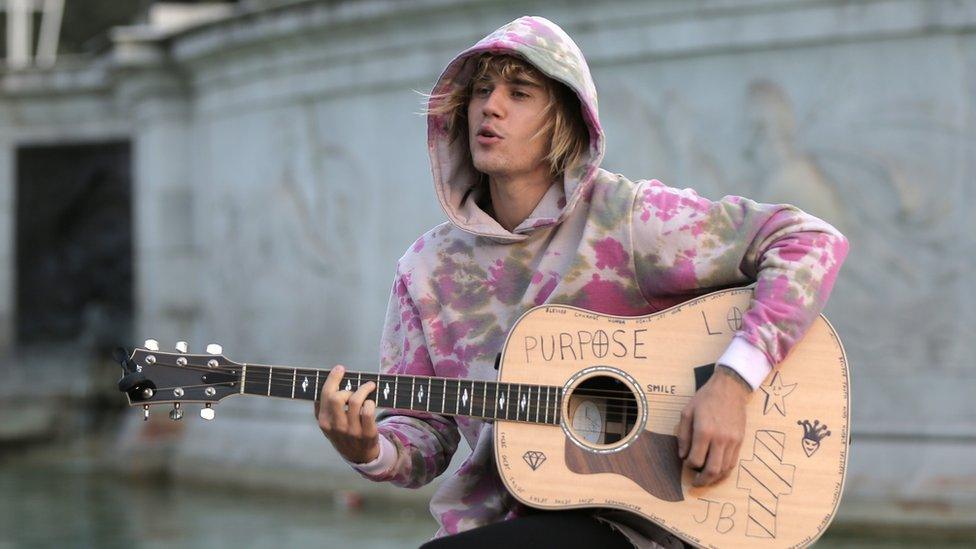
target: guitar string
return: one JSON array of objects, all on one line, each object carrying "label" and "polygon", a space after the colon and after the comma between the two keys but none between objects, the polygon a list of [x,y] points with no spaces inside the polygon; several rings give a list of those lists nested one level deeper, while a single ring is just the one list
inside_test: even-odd
[{"label": "guitar string", "polygon": [[[625,401],[623,405],[611,405],[606,408],[616,411],[634,408],[634,398],[632,392],[617,390],[604,390],[582,389],[572,393],[580,396],[598,398],[608,402],[613,401]],[[294,388],[292,375],[283,373],[276,378],[273,372],[270,387],[279,388]],[[659,411],[681,411],[668,406],[675,405],[682,406],[676,402],[659,402],[655,400],[648,400],[648,406]],[[431,392],[428,400],[442,398],[447,394],[457,394],[455,390],[444,391],[444,387],[436,387],[430,384],[429,388]],[[662,396],[677,398],[685,400],[692,398],[681,395],[652,394],[652,398]],[[208,373],[215,370],[193,367],[183,367]],[[209,385],[224,384],[237,384],[238,380],[231,381],[210,383]],[[538,385],[522,385],[523,388],[535,389],[541,393]],[[603,393],[616,394],[625,394],[625,397],[615,397],[603,396]],[[476,391],[472,390],[472,398],[478,398]],[[263,387],[267,382],[262,380],[258,384]],[[522,396],[531,395],[530,391],[525,391]],[[205,386],[209,384],[202,384],[188,387]],[[454,378],[428,378],[432,379],[456,379]],[[359,385],[357,380],[357,390]]]},{"label": "guitar string", "polygon": [[[635,403],[625,405],[609,405],[605,407],[605,410],[612,413],[623,414],[624,412],[633,413],[636,417],[636,412],[638,408]],[[648,410],[656,412],[654,418],[675,417],[680,417],[677,410],[671,410],[664,408],[657,408],[648,403]],[[178,387],[185,389],[205,387],[219,385],[233,386],[238,383],[235,381],[193,385],[183,385]],[[529,410],[525,413],[527,417],[531,417],[537,410],[541,411],[543,407],[527,403]],[[157,388],[156,390],[161,391],[174,390],[177,386]],[[412,409],[404,407],[382,406],[380,407],[395,409]],[[446,411],[437,412],[432,410],[430,413],[438,413],[448,415],[453,415]],[[472,414],[461,414],[459,415],[478,417],[488,417]],[[154,404],[151,401],[144,404]],[[473,403],[470,409],[474,409]],[[504,419],[512,420],[510,417]],[[496,417],[490,419],[500,419]],[[304,399],[294,399],[297,400],[306,400]],[[436,399],[433,395],[431,398]]]},{"label": "guitar string", "polygon": [[[608,400],[631,400],[634,393],[628,390],[598,389],[583,388],[573,392],[587,396],[598,397],[605,394],[614,395],[627,395],[623,397],[602,397]],[[283,372],[279,373],[272,371],[271,376],[271,386],[276,387],[290,387],[297,385],[296,378],[291,374]],[[462,380],[462,383],[490,383],[507,384],[511,386],[520,385],[524,388],[530,388],[535,389],[548,387],[553,389],[562,390],[562,386],[551,386],[528,384],[518,384],[511,382],[472,380]],[[209,368],[192,366],[171,366],[173,367],[209,373],[221,373],[225,375],[239,375],[236,370],[217,370]],[[421,379],[446,379],[454,381],[459,378],[444,378],[424,376],[415,376],[407,374],[379,374],[385,376],[402,376],[406,378]],[[659,397],[675,399],[688,400],[693,397],[686,395],[674,395],[663,393],[651,393],[655,399]],[[362,382],[364,384],[369,381],[376,383],[376,379],[367,379]],[[328,370],[304,370],[307,371],[328,372]],[[435,389],[444,390],[430,385],[431,392]],[[342,379],[342,381],[352,381],[351,377]],[[368,373],[367,376],[376,376],[377,374]],[[447,394],[453,394],[455,391],[447,391]],[[360,386],[357,380],[356,390]],[[268,383],[262,379],[260,383]],[[218,383],[229,383],[227,382],[214,382]],[[303,374],[304,378],[308,374]],[[380,380],[389,382],[390,380]]]}]

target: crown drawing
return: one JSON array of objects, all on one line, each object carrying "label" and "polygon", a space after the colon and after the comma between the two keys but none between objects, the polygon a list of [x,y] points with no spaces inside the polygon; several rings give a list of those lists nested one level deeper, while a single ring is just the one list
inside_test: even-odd
[{"label": "crown drawing", "polygon": [[826,424],[821,425],[817,419],[812,423],[808,420],[802,420],[797,422],[797,424],[803,426],[804,430],[803,438],[814,442],[819,443],[824,438],[831,435]]}]

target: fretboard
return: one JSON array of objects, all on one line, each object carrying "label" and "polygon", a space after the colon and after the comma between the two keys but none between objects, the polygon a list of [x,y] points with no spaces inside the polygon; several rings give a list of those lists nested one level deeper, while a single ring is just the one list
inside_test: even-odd
[{"label": "fretboard", "polygon": [[[379,407],[429,412],[446,415],[462,416],[559,425],[562,387],[421,376],[382,374],[346,371],[340,384],[339,390],[356,391],[362,384],[372,381],[378,386],[370,395]],[[244,381],[240,393],[244,394],[314,401],[318,399],[329,370],[296,368],[247,364],[240,367],[240,376]]]}]

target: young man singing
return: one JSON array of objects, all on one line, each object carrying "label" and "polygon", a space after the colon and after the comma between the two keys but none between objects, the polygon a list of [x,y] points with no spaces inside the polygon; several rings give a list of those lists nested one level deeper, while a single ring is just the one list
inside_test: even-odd
[{"label": "young man singing", "polygon": [[[594,84],[580,49],[558,26],[541,17],[523,17],[502,27],[458,55],[442,73],[428,100],[428,145],[436,193],[449,219],[421,236],[399,259],[381,345],[381,373],[495,380],[494,360],[512,323],[529,308],[544,303],[568,304],[618,316],[647,315],[713,290],[756,282],[754,297],[738,331],[712,376],[683,409],[678,429],[679,453],[686,466],[702,470],[693,477],[697,487],[715,483],[732,472],[744,434],[745,407],[752,392],[806,331],[827,300],[849,244],[834,227],[791,206],[763,204],[732,195],[716,202],[654,180],[632,181],[599,168],[605,150]],[[367,478],[407,487],[421,487],[445,471],[463,435],[474,451],[455,474],[440,485],[429,506],[440,526],[430,546],[465,546],[511,542],[557,544],[564,546],[652,546],[674,542],[662,530],[631,515],[610,511],[538,512],[518,502],[505,489],[493,461],[492,422],[401,410],[382,410],[374,420],[375,402],[365,397],[376,388],[372,381],[354,392],[338,390],[343,368],[337,365],[326,380],[316,414],[320,427],[342,456]]]}]

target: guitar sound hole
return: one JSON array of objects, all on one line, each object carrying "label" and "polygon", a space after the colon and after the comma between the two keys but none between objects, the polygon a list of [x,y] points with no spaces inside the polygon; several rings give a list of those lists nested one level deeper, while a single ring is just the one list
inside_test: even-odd
[{"label": "guitar sound hole", "polygon": [[634,429],[640,417],[637,401],[629,385],[612,376],[606,375],[596,375],[585,379],[573,389],[569,402],[570,428],[579,441],[595,445],[613,445],[628,436]]}]

